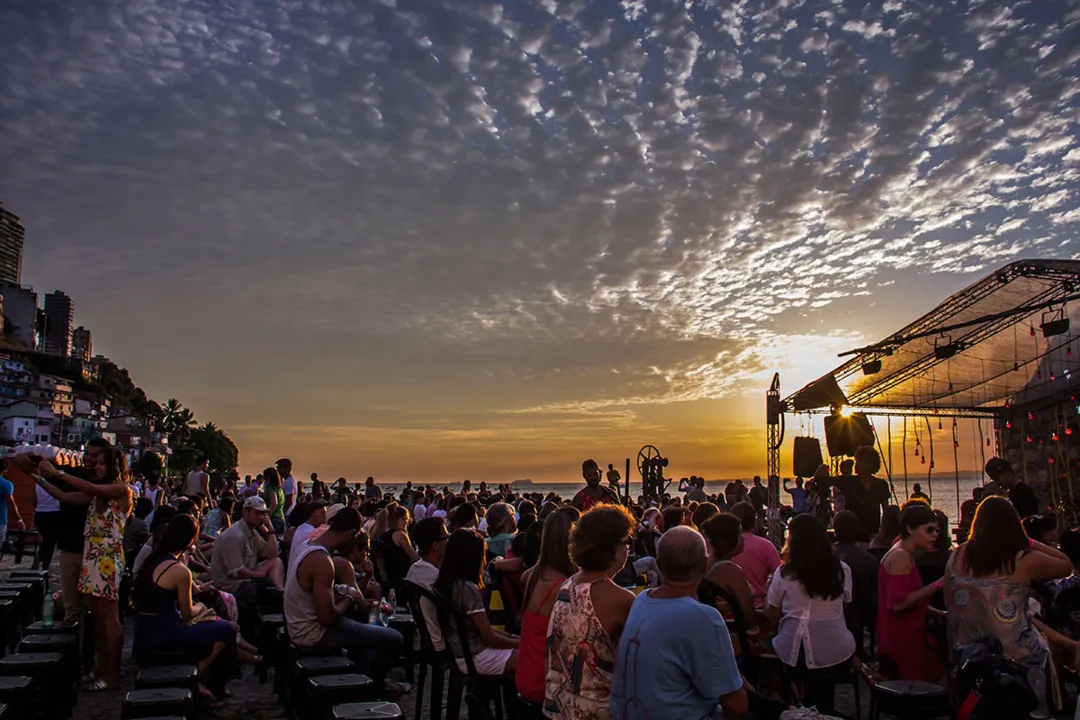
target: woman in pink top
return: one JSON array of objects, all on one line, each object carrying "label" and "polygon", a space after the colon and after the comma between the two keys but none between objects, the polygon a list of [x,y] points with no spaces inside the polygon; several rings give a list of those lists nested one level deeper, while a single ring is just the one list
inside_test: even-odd
[{"label": "woman in pink top", "polygon": [[781,564],[779,553],[774,545],[766,539],[757,535],[758,516],[750,502],[740,502],[733,506],[730,512],[738,518],[742,524],[744,547],[741,553],[732,558],[733,562],[743,570],[752,589],[755,605],[762,606],[768,589],[768,579]]},{"label": "woman in pink top", "polygon": [[543,526],[540,555],[537,564],[525,572],[522,578],[525,585],[521,637],[515,683],[518,691],[525,700],[539,705],[544,702],[546,679],[546,660],[549,620],[559,589],[565,580],[576,572],[577,568],[569,556],[570,534],[581,513],[574,507],[563,507],[548,516]]},{"label": "woman in pink top", "polygon": [[885,674],[901,680],[924,680],[934,682],[940,680],[944,673],[938,654],[931,648],[925,630],[925,622],[930,598],[943,587],[940,580],[924,586],[915,561],[915,554],[917,550],[932,551],[939,533],[948,530],[938,526],[938,518],[929,506],[920,502],[913,502],[906,505],[900,516],[900,539],[884,557],[879,568],[877,630],[877,649],[882,658],[882,669]]}]

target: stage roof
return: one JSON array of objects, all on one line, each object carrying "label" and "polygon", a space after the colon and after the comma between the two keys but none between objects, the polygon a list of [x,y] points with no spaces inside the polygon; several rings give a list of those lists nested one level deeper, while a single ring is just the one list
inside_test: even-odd
[{"label": "stage roof", "polygon": [[876,414],[997,415],[1012,408],[1050,405],[1080,391],[1080,344],[1074,350],[1070,331],[1044,338],[1043,323],[1067,318],[1075,329],[1080,315],[1080,260],[1021,260],[1005,266],[945,300],[933,310],[874,345],[855,350],[847,362],[787,398],[787,411],[823,412],[840,403]]}]

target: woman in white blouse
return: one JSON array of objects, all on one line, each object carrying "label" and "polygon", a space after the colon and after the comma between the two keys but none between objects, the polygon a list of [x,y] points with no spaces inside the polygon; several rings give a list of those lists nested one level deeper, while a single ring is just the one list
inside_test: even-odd
[{"label": "woman in white blouse", "polygon": [[773,645],[789,676],[804,686],[805,692],[801,700],[804,705],[816,707],[822,713],[832,713],[834,704],[834,683],[822,681],[851,668],[856,647],[854,639],[844,621],[844,605],[852,599],[852,578],[850,568],[838,558],[822,522],[812,515],[799,513],[790,523],[788,541],[783,554],[783,563],[773,575],[768,591],[766,616],[778,629]]}]

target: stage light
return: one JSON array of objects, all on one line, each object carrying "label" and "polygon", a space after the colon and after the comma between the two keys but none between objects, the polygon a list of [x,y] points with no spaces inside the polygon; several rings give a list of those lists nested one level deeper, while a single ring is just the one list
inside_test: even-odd
[{"label": "stage light", "polygon": [[862,364],[862,370],[865,375],[871,375],[880,372],[882,368],[882,361],[878,359]]},{"label": "stage light", "polygon": [[[1041,325],[1040,325],[1044,338],[1047,338],[1067,333],[1070,328],[1070,319],[1065,314],[1063,309],[1059,311],[1043,313]],[[1054,319],[1047,319],[1049,317]]]},{"label": "stage light", "polygon": [[845,405],[841,407],[839,414],[843,417],[848,418],[852,416],[855,412],[854,408]]}]

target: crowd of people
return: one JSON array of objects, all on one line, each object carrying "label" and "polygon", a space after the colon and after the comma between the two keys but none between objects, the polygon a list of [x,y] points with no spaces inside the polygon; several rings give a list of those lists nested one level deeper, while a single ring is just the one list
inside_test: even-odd
[{"label": "crowd of people", "polygon": [[[919,493],[897,506],[887,483],[876,477],[881,461],[872,448],[861,448],[835,478],[824,465],[808,483],[783,484],[790,495],[782,551],[766,538],[766,486],[730,483],[723,494],[708,494],[700,477],[679,484],[686,496],[621,501],[617,474],[589,459],[581,466],[585,486],[567,501],[557,494],[515,493],[509,485],[464,484],[459,491],[407,484],[396,496],[369,479],[362,485],[295,481],[290,460],[282,459],[254,478],[211,483],[205,458],[172,487],[157,478],[130,478],[122,453],[100,439],[87,446],[83,468],[60,470],[44,460],[31,469],[37,483],[35,517],[56,513],[38,526],[43,536],[40,561],[47,565],[58,551],[64,616],[74,621],[89,610],[94,630],[97,665],[83,680],[90,691],[120,687],[122,635],[121,602],[131,605],[136,660],[165,648],[187,652],[199,664],[203,699],[212,706],[224,699],[242,664],[263,662],[245,636],[245,620],[258,608],[280,606],[293,644],[344,648],[391,700],[410,689],[386,678],[405,642],[401,633],[377,620],[388,596],[413,586],[435,593],[466,620],[463,633],[424,599],[422,619],[437,650],[450,652],[464,672],[468,655],[481,675],[510,676],[537,718],[711,717],[810,718],[834,711],[834,678],[857,671],[872,682],[887,678],[945,683],[951,646],[992,635],[1024,669],[1045,713],[1049,662],[1075,666],[1080,638],[1080,534],[1041,514],[1036,494],[998,457],[986,464],[988,481],[961,510],[959,547],[952,548],[948,518]],[[741,671],[752,658],[774,659],[776,674],[749,678]],[[492,590],[505,597],[504,618],[492,621]]]}]

